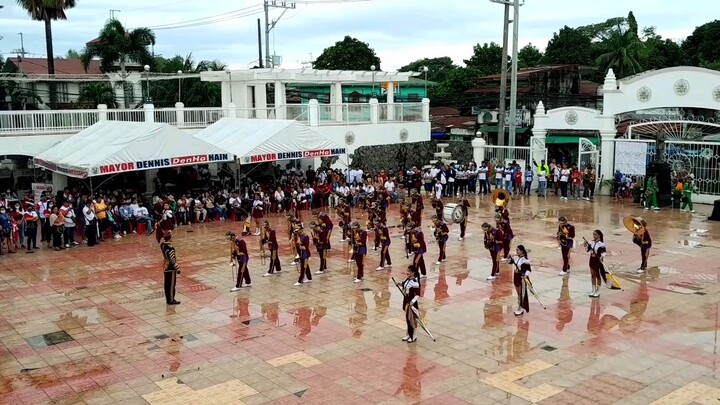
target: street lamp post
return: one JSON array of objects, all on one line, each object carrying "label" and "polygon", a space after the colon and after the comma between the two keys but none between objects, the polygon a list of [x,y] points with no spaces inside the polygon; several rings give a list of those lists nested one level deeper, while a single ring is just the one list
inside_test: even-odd
[{"label": "street lamp post", "polygon": [[178,70],[177,73],[177,74],[179,77],[178,97],[178,102],[182,102],[181,97],[182,75],[183,74],[182,70]]},{"label": "street lamp post", "polygon": [[145,103],[148,104],[152,104],[152,100],[150,95],[149,74],[150,70],[150,66],[148,65],[144,65],[144,69],[146,78],[146,98]]},{"label": "street lamp post", "polygon": [[427,66],[423,66],[424,78],[425,83],[424,84],[425,88],[425,92],[424,97],[426,98],[428,97],[427,84],[427,78],[429,69]]},{"label": "street lamp post", "polygon": [[231,71],[229,67],[225,69],[226,74],[228,75],[229,81],[230,102],[231,103],[233,103],[233,97],[232,84],[232,80]]},{"label": "street lamp post", "polygon": [[372,72],[372,98],[376,98],[375,83],[375,74],[376,66],[372,64],[370,68]]}]

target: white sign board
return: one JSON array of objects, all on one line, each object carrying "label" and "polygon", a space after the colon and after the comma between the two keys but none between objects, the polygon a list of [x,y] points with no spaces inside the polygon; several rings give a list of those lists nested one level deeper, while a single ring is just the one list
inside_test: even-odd
[{"label": "white sign board", "polygon": [[31,186],[32,192],[34,196],[34,200],[36,203],[40,201],[40,198],[44,191],[46,194],[51,195],[53,190],[52,189],[52,184],[34,183],[32,183]]},{"label": "white sign board", "polygon": [[647,152],[648,143],[644,142],[622,141],[615,141],[615,169],[626,175],[635,175],[646,176]]}]

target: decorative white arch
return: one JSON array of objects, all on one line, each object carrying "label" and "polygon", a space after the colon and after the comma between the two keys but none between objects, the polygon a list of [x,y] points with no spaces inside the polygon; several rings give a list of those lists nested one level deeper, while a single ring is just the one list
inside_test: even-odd
[{"label": "decorative white arch", "polygon": [[720,72],[703,68],[682,66],[646,72],[619,80],[617,80],[612,69],[608,71],[602,88],[603,98],[603,107],[602,111],[579,107],[564,107],[546,111],[541,101],[538,105],[534,119],[533,136],[537,143],[545,144],[545,140],[548,130],[588,130],[599,131],[601,138],[601,175],[611,179],[613,172],[613,158],[615,151],[614,139],[616,134],[615,116],[623,113],[661,108],[684,107],[720,110]]}]

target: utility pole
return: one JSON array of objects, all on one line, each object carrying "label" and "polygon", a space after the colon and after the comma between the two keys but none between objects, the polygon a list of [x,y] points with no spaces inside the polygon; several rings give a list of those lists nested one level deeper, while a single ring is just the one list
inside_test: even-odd
[{"label": "utility pole", "polygon": [[[264,0],[265,26],[265,35],[266,67],[270,68],[274,67],[273,57],[270,53],[270,49],[269,36],[271,31],[276,25],[282,17],[288,10],[296,8],[296,3],[283,1],[269,0]],[[270,7],[283,9],[281,15],[275,20],[270,21],[269,16],[269,11]]]},{"label": "utility pole", "polygon": [[517,105],[517,88],[518,60],[519,22],[520,0],[514,0],[513,36],[512,64],[511,73],[510,116],[509,146],[515,146],[516,140],[516,127]]},{"label": "utility pole", "polygon": [[110,15],[110,19],[113,20],[115,19],[115,13],[117,13],[121,12],[121,10],[115,9],[110,9],[109,11]]},{"label": "utility pole", "polygon": [[15,54],[16,52],[21,58],[22,59],[28,52],[25,51],[24,44],[24,34],[22,33],[18,33],[18,34],[20,37],[21,44],[21,48],[19,50],[15,50]]},{"label": "utility pole", "polygon": [[503,41],[502,61],[501,70],[500,97],[499,103],[498,126],[498,145],[503,146],[505,143],[505,128],[506,106],[507,86],[508,46],[509,16],[510,4],[506,2],[504,5]]},{"label": "utility pole", "polygon": [[264,67],[262,48],[261,19],[258,18],[257,21],[258,43],[259,67],[262,68]]}]

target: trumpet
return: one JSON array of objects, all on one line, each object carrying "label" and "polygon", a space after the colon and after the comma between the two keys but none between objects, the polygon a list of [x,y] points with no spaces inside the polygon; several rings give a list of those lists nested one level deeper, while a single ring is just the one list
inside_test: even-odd
[{"label": "trumpet", "polygon": [[485,234],[484,245],[486,249],[491,249],[495,247],[495,238],[492,232],[486,232]]},{"label": "trumpet", "polygon": [[567,246],[568,242],[567,240],[567,236],[562,231],[558,231],[557,235],[557,239],[562,246]]}]

